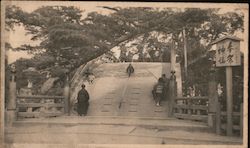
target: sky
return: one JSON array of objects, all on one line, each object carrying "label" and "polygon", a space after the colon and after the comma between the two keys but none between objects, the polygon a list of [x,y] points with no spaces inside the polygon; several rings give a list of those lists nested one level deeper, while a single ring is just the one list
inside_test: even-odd
[{"label": "sky", "polygon": [[[89,12],[95,11],[104,14],[109,14],[111,10],[104,9],[99,6],[121,7],[156,7],[160,8],[171,7],[185,8],[190,7],[206,8],[210,7],[215,8],[221,8],[220,13],[224,13],[235,8],[240,8],[240,10],[247,9],[247,6],[240,4],[209,4],[205,5],[201,3],[165,3],[167,2],[161,3],[151,3],[145,2],[141,3],[137,2],[64,2],[57,2],[45,1],[47,2],[39,1],[12,1],[8,3],[10,3],[20,7],[25,11],[27,12],[31,12],[40,7],[43,6],[50,5],[48,6],[58,5],[69,6],[74,6],[82,10],[84,10],[83,15],[84,18]],[[25,34],[25,29],[21,26],[19,27],[15,27],[15,31],[8,32],[8,35],[9,41],[13,47],[18,47],[23,44],[29,44],[34,45],[40,43],[38,42],[34,42],[30,40],[30,36]],[[10,51],[7,53],[8,57],[8,62],[11,63],[20,58],[30,58],[33,56],[31,55],[30,55],[25,52],[20,52],[22,51],[16,52]],[[245,38],[245,36],[241,33],[240,32],[237,36],[241,38]]]}]

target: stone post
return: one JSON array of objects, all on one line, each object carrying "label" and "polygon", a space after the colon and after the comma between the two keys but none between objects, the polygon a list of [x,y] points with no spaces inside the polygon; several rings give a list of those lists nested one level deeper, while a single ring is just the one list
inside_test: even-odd
[{"label": "stone post", "polygon": [[220,135],[221,133],[221,106],[219,102],[218,102],[216,106],[217,107],[216,118],[216,134]]},{"label": "stone post", "polygon": [[171,75],[169,85],[169,99],[168,108],[169,108],[168,112],[168,116],[171,117],[173,116],[174,107],[175,103],[176,93],[177,92],[176,89],[176,80],[175,71],[171,71]]},{"label": "stone post", "polygon": [[240,106],[240,136],[243,137],[243,122],[244,114],[243,116],[244,112],[243,107],[243,103],[241,103]]},{"label": "stone post", "polygon": [[11,72],[9,82],[6,83],[9,83],[8,100],[7,107],[6,125],[10,127],[16,119],[17,118],[16,107],[16,70],[15,65],[11,65]]},{"label": "stone post", "polygon": [[208,85],[208,96],[209,100],[208,105],[208,126],[213,128],[214,132],[216,130],[216,126],[215,128],[216,122],[216,115],[218,100],[217,87],[217,83],[215,77],[215,69],[213,64],[211,70],[210,68],[210,73]]},{"label": "stone post", "polygon": [[64,106],[65,104],[64,109],[64,113],[68,115],[70,115],[70,109],[69,104],[70,106],[70,99],[69,101],[70,95],[70,90],[69,81],[69,77],[68,72],[66,72],[66,76],[65,80],[63,93],[64,97]]}]

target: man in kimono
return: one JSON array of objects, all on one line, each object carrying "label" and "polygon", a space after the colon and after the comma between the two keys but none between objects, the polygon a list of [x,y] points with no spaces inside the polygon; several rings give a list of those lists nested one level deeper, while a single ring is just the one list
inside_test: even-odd
[{"label": "man in kimono", "polygon": [[164,73],[163,75],[162,73],[162,77],[161,77],[163,81],[164,85],[164,90],[162,96],[163,97],[162,100],[167,100],[168,94],[169,84],[169,80]]},{"label": "man in kimono", "polygon": [[78,101],[77,106],[77,111],[80,116],[84,115],[82,116],[84,116],[87,114],[89,103],[89,95],[86,89],[85,90],[85,86],[83,83],[82,88],[78,93],[77,100]]},{"label": "man in kimono", "polygon": [[134,69],[132,65],[133,64],[129,64],[129,65],[126,70],[127,74],[128,72],[129,78],[133,72],[134,74]]},{"label": "man in kimono", "polygon": [[159,78],[158,81],[158,83],[154,85],[154,87],[152,91],[153,96],[156,103],[156,106],[160,106],[160,104],[162,100],[162,97],[164,90],[165,92],[164,87],[164,83],[162,78]]}]

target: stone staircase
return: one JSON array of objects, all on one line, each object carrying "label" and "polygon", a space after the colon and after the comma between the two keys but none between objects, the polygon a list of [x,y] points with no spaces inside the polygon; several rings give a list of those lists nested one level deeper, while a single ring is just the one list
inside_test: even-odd
[{"label": "stone staircase", "polygon": [[[88,85],[87,88],[90,94],[91,100],[90,98],[89,116],[120,116],[127,117],[125,116],[134,117],[167,117],[167,102],[162,102],[162,107],[156,107],[151,92],[153,87],[157,80],[162,74],[162,64],[156,63],[133,63],[135,70],[135,72],[129,79],[125,71],[129,63],[107,63],[99,66],[94,72],[96,79],[93,85]],[[170,76],[170,72],[166,72],[167,76]],[[166,64],[167,67],[171,65]]]}]

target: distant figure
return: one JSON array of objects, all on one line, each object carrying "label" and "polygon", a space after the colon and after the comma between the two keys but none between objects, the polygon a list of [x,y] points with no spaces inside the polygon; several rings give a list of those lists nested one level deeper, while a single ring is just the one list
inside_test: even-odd
[{"label": "distant figure", "polygon": [[77,111],[80,116],[84,115],[82,116],[85,116],[87,113],[89,105],[89,95],[86,89],[85,90],[85,86],[83,83],[82,88],[78,93],[77,100],[78,101],[77,104]]},{"label": "distant figure", "polygon": [[164,83],[162,78],[160,78],[159,77],[158,82],[154,87],[152,92],[154,99],[156,103],[156,106],[160,106],[160,103],[162,99],[163,95],[164,87]]},{"label": "distant figure", "polygon": [[134,69],[132,65],[133,64],[129,64],[129,65],[126,70],[127,74],[128,72],[129,78],[133,72],[134,74]]},{"label": "distant figure", "polygon": [[190,97],[194,97],[195,95],[193,86],[189,86],[188,89],[188,95],[186,96]]},{"label": "distant figure", "polygon": [[47,79],[51,78],[51,73],[49,72],[46,73],[46,77]]},{"label": "distant figure", "polygon": [[195,85],[193,85],[191,91],[190,96],[193,97],[197,94],[195,94],[196,90]]},{"label": "distant figure", "polygon": [[218,82],[217,88],[217,92],[219,97],[221,97],[223,93],[223,86],[219,83]]},{"label": "distant figure", "polygon": [[33,87],[33,83],[28,79],[28,83],[27,88],[31,89]]},{"label": "distant figure", "polygon": [[89,67],[84,73],[88,78],[88,75],[92,74],[92,72],[90,72]]},{"label": "distant figure", "polygon": [[89,75],[88,76],[88,80],[89,84],[93,84],[93,82],[95,78],[96,77],[92,74],[91,74]]},{"label": "distant figure", "polygon": [[91,72],[90,71],[88,68],[84,74],[86,75],[87,80],[89,84],[93,84],[93,82],[95,78],[94,74]]}]

